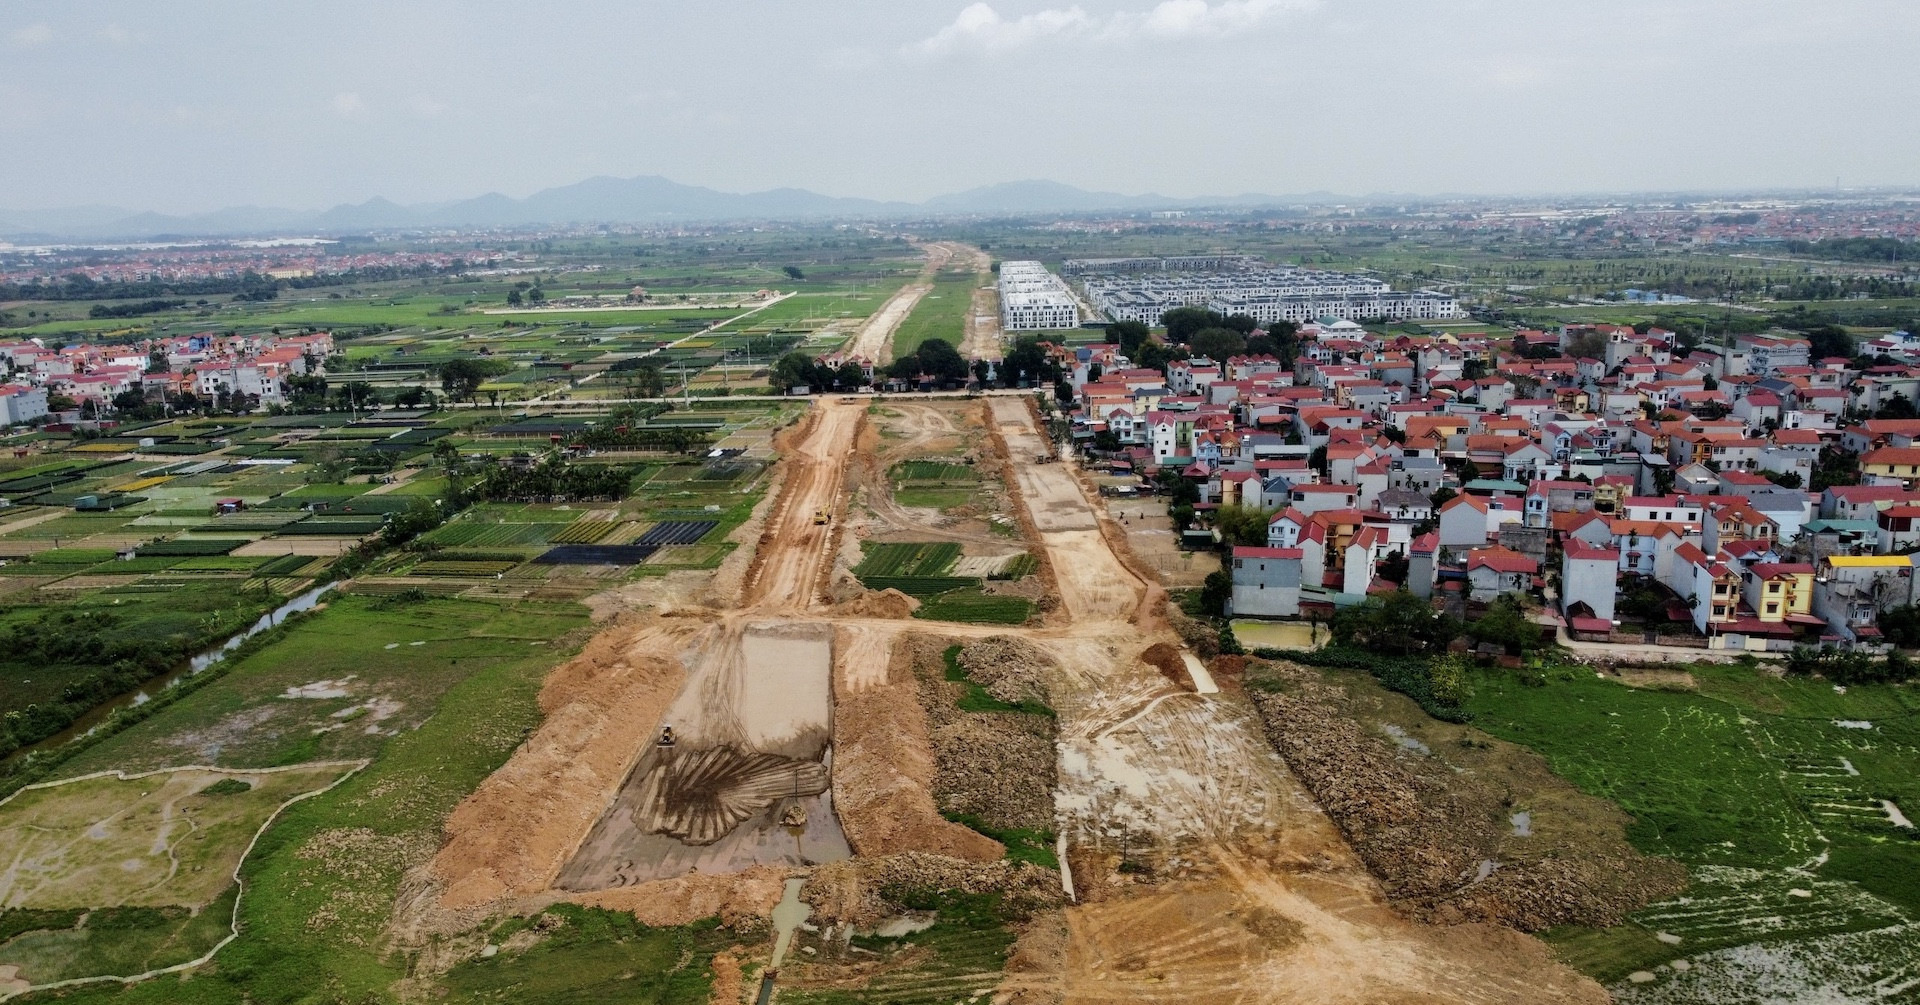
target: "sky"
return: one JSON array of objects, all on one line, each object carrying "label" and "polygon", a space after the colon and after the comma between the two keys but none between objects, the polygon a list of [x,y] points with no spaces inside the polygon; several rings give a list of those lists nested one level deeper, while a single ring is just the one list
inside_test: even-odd
[{"label": "sky", "polygon": [[658,175],[733,192],[792,186],[837,195],[913,201],[990,183],[1045,178],[1096,190],[1188,197],[1263,192],[1543,194],[1920,184],[1920,77],[1912,69],[1920,12],[1912,0],[901,0],[502,3],[332,0],[317,5],[210,0],[0,2],[0,207],[25,210],[99,204],[183,214],[242,204],[314,210],[379,196],[408,204],[501,192],[515,197],[597,175]]}]

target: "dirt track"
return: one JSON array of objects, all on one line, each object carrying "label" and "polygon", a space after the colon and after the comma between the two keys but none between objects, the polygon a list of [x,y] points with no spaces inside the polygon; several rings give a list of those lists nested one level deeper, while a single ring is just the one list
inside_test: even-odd
[{"label": "dirt track", "polygon": [[903,287],[884,303],[860,328],[841,351],[843,355],[860,357],[884,364],[892,360],[892,336],[920,300],[933,289],[933,276],[958,253],[977,253],[965,246],[944,242],[923,245],[927,259],[915,281]]},{"label": "dirt track", "polygon": [[[865,416],[864,403],[823,399],[817,403],[805,427],[784,448],[788,466],[787,478],[764,530],[748,576],[741,606],[764,611],[801,611],[811,607],[833,557],[829,544],[843,511],[842,487],[860,422]],[[823,510],[832,515],[829,524],[816,523],[817,514]]]}]

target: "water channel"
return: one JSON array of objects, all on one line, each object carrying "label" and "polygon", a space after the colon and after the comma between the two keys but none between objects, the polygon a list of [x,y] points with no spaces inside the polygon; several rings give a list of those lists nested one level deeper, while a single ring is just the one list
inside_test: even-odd
[{"label": "water channel", "polygon": [[225,658],[249,639],[282,623],[290,616],[316,607],[322,596],[334,588],[337,583],[326,583],[293,597],[220,645],[202,652],[178,667],[151,679],[136,689],[111,699],[91,709],[62,731],[36,743],[24,746],[0,762],[8,762],[36,751],[52,749],[89,734],[117,710],[146,703],[173,686],[202,672]]}]

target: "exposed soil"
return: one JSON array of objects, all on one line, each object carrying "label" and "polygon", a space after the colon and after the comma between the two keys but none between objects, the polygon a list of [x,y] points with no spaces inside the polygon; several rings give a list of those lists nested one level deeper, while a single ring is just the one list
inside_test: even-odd
[{"label": "exposed soil", "polygon": [[1617,926],[1632,911],[1680,893],[1686,871],[1677,862],[1641,855],[1624,838],[1628,819],[1609,803],[1583,795],[1555,775],[1539,756],[1472,730],[1430,720],[1405,699],[1359,681],[1333,684],[1312,668],[1277,663],[1269,670],[1285,690],[1254,695],[1271,739],[1352,842],[1398,907],[1419,918],[1445,923],[1486,920],[1533,932],[1559,924]]},{"label": "exposed soil", "polygon": [[1005,849],[996,841],[942,818],[935,797],[936,768],[927,716],[919,701],[909,647],[892,633],[863,627],[841,630],[835,711],[836,756],[833,774],[835,801],[848,841],[858,856],[882,856],[914,851],[972,860],[993,861],[1001,858]]},{"label": "exposed soil", "polygon": [[993,828],[1042,830],[1051,828],[1056,765],[1054,720],[1048,716],[1015,712],[963,712],[957,704],[967,685],[945,680],[944,641],[918,635],[907,640],[921,704],[926,713],[936,768],[934,794],[942,811],[974,817]]}]

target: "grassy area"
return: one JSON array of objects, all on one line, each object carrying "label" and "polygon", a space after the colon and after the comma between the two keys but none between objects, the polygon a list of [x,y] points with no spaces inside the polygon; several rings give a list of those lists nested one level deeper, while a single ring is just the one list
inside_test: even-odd
[{"label": "grassy area", "polygon": [[952,542],[908,543],[885,543],[863,542],[863,558],[853,571],[856,576],[921,578],[945,576],[961,555],[961,545]]},{"label": "grassy area", "polygon": [[[466,962],[452,969],[440,983],[445,995],[441,1000],[456,1002],[513,1002],[534,1005],[593,1002],[618,1002],[639,1005],[706,1005],[711,991],[710,958],[734,939],[711,922],[678,928],[653,928],[637,923],[630,913],[556,904],[533,921],[542,933],[532,946]],[[524,922],[508,922],[489,936],[496,941],[526,927]]]},{"label": "grassy area", "polygon": [[828,981],[837,976],[832,963],[786,966],[779,1001],[802,1005],[862,1005],[879,1002],[888,1005],[941,1005],[971,999],[979,989],[998,986],[1015,938],[999,895],[895,890],[888,895],[911,909],[936,912],[936,922],[931,928],[899,938],[856,938],[853,945],[875,956],[874,973],[858,987],[849,989],[809,987],[809,980],[816,972]]},{"label": "grassy area", "polygon": [[981,285],[972,271],[944,270],[936,276],[932,289],[919,300],[912,311],[896,330],[893,345],[895,359],[916,352],[921,343],[930,338],[941,338],[957,348],[964,338],[966,318],[970,311],[972,292]]},{"label": "grassy area", "polygon": [[583,609],[569,604],[344,595],[330,597],[326,610],[293,626],[282,639],[238,661],[226,675],[180,703],[91,748],[62,769],[68,776],[106,769],[147,770],[188,761],[234,767],[264,767],[320,759],[332,760],[371,757],[430,717],[445,694],[477,674],[550,664],[553,649],[546,643],[586,624]]},{"label": "grassy area", "polygon": [[[52,910],[128,906],[201,908],[216,899],[227,886],[248,842],[279,805],[301,794],[323,789],[352,767],[336,764],[220,778],[197,769],[131,778],[95,777],[17,793],[0,806],[0,844],[10,849],[15,862],[36,874],[33,886],[9,894],[12,906]],[[177,827],[176,820],[191,822],[189,827]]]},{"label": "grassy area", "polygon": [[[1695,665],[1689,679],[1696,687],[1635,688],[1598,677],[1583,667],[1549,668],[1544,686],[1530,686],[1511,674],[1478,676],[1467,705],[1480,729],[1542,752],[1556,772],[1587,792],[1613,800],[1635,817],[1628,836],[1642,850],[1671,856],[1688,865],[1694,884],[1682,899],[1643,910],[1627,926],[1605,931],[1564,928],[1548,935],[1570,961],[1605,981],[1679,957],[1742,945],[1802,946],[1823,938],[1830,954],[1860,953],[1864,933],[1920,918],[1920,834],[1894,825],[1880,800],[1904,807],[1920,804],[1920,692],[1905,686],[1859,686],[1840,692],[1820,680],[1780,679],[1741,666]],[[1864,956],[1868,973],[1879,974],[1920,962],[1911,942],[1905,951]],[[1654,933],[1679,937],[1678,945],[1659,941]]]},{"label": "grassy area", "polygon": [[1012,625],[1024,623],[1034,614],[1035,604],[1024,597],[994,595],[988,594],[977,588],[965,588],[940,593],[924,603],[913,615],[917,618],[928,620]]},{"label": "grassy area", "polygon": [[958,697],[957,706],[961,711],[978,713],[993,712],[1014,712],[1055,718],[1057,714],[1053,708],[1036,701],[1006,702],[994,697],[968,676],[958,659],[962,646],[954,645],[943,651],[943,674],[947,681],[963,685],[965,691]]},{"label": "grassy area", "polygon": [[[406,961],[383,952],[384,930],[402,874],[437,848],[443,820],[452,807],[500,764],[540,718],[536,698],[541,677],[567,650],[543,643],[585,622],[583,610],[552,605],[503,606],[464,601],[416,601],[382,609],[376,600],[347,598],[301,625],[314,635],[307,645],[269,645],[220,682],[267,703],[295,704],[272,696],[282,682],[364,670],[352,665],[394,641],[419,638],[421,629],[438,625],[442,640],[458,632],[472,646],[490,639],[499,649],[467,654],[434,705],[416,708],[417,727],[369,739],[376,749],[374,765],[326,794],[294,805],[265,835],[243,868],[250,890],[241,907],[243,937],[223,951],[215,967],[178,979],[125,987],[91,987],[70,991],[65,1001],[248,1003],[384,1000],[392,983],[405,975]],[[121,760],[171,746],[193,723],[220,722],[229,697],[210,687],[156,717],[153,730],[134,729],[116,739]],[[250,742],[251,758],[280,756],[300,741]],[[371,632],[376,636],[330,658],[320,643],[343,642]],[[452,651],[424,661],[417,650],[412,658],[431,667],[452,660]],[[467,613],[449,625],[448,614]]]}]

